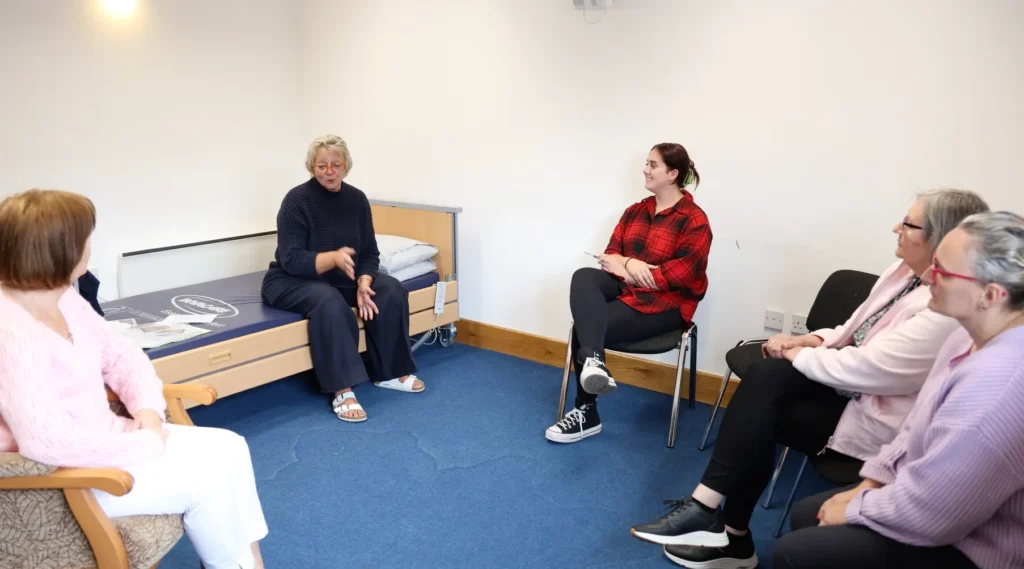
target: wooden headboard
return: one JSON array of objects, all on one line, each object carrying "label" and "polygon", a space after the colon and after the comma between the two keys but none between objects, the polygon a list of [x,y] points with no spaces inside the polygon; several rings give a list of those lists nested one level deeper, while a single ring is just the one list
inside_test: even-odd
[{"label": "wooden headboard", "polygon": [[457,276],[457,215],[462,208],[456,208],[371,200],[371,206],[375,233],[394,235],[415,239],[433,245],[439,249],[435,259],[437,270],[443,281],[448,275]]}]

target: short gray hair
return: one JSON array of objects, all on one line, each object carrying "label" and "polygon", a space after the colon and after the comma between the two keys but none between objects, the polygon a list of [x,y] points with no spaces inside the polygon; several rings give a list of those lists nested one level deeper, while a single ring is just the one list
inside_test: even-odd
[{"label": "short gray hair", "polygon": [[346,143],[340,136],[334,135],[325,135],[315,138],[310,144],[307,153],[305,165],[307,170],[311,176],[315,175],[313,162],[317,151],[323,148],[335,151],[341,155],[345,163],[345,168],[343,178],[351,171],[353,164],[351,156]]},{"label": "short gray hair", "polygon": [[984,282],[1000,284],[1008,291],[1011,305],[1015,310],[1024,310],[1024,218],[1016,214],[1005,211],[998,211],[973,215],[964,220],[959,227],[973,239],[973,250],[971,254],[974,276]]},{"label": "short gray hair", "polygon": [[966,217],[975,214],[989,211],[989,206],[981,197],[971,191],[946,188],[928,191],[918,195],[918,199],[922,204],[925,216],[924,229],[930,250],[934,252],[945,235],[957,227]]}]

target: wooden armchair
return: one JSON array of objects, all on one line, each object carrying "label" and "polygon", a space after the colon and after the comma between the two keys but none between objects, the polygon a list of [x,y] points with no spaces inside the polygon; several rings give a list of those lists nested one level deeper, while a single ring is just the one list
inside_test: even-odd
[{"label": "wooden armchair", "polygon": [[[57,468],[33,462],[16,453],[0,453],[0,567],[10,569],[145,569],[155,566],[183,535],[182,515],[138,516],[110,519],[99,506],[92,492],[96,488],[120,497],[131,491],[134,481],[130,474],[120,469]],[[169,421],[174,424],[193,425],[181,400],[186,399],[208,406],[216,400],[218,393],[211,387],[194,384],[174,384],[163,387],[167,401]],[[108,390],[112,410],[127,416],[120,401]]]}]

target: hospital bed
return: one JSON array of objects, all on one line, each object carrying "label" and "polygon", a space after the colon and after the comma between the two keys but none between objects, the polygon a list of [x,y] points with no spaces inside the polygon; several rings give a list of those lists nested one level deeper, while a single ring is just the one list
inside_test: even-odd
[{"label": "hospital bed", "polygon": [[[311,369],[307,320],[300,314],[275,309],[262,303],[260,292],[264,270],[231,277],[132,296],[100,304],[109,321],[133,319],[138,323],[161,321],[169,314],[213,314],[214,322],[192,324],[211,331],[198,337],[146,350],[158,374],[165,383],[199,382],[216,388],[220,398]],[[375,233],[406,237],[434,245],[438,250],[435,271],[401,282],[409,292],[410,332],[413,336],[423,334],[417,344],[435,336],[443,346],[450,346],[455,340],[455,323],[459,317],[457,269],[457,216],[459,209],[390,202],[372,201]],[[435,312],[435,302],[440,286],[445,297]],[[360,351],[365,351],[365,339],[360,320]]]}]

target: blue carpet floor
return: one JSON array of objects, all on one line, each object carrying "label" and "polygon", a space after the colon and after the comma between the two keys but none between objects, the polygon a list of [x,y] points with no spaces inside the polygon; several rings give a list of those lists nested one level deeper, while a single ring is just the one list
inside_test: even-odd
[{"label": "blue carpet floor", "polygon": [[[267,568],[521,568],[634,569],[644,567],[674,567],[656,546],[631,538],[629,526],[663,514],[662,501],[689,493],[698,482],[711,452],[696,450],[711,408],[700,403],[692,412],[682,402],[676,449],[665,447],[672,397],[624,385],[600,402],[604,432],[571,446],[548,443],[542,431],[553,422],[561,373],[556,368],[458,344],[447,349],[429,345],[416,353],[426,392],[407,394],[364,385],[355,390],[370,419],[362,424],[342,423],[331,412],[328,399],[316,392],[311,378],[304,374],[223,399],[211,407],[190,410],[196,425],[228,428],[245,436],[250,445],[260,496],[271,532],[261,546]],[[752,524],[762,568],[769,567],[773,528],[802,458],[799,454],[789,459],[771,511],[757,507]],[[185,537],[160,564],[161,569],[196,569],[200,562]],[[800,496],[825,488],[822,482],[807,472]]]}]

